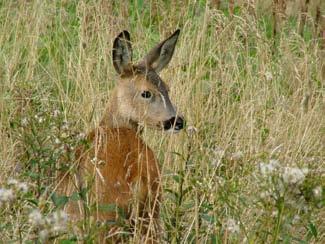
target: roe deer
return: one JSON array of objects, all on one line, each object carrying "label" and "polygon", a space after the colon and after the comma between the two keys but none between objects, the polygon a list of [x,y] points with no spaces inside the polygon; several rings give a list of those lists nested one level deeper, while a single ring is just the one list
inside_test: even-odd
[{"label": "roe deer", "polygon": [[[126,218],[130,220],[137,214],[143,222],[150,221],[150,223],[157,221],[159,213],[160,179],[160,172],[158,164],[153,152],[139,136],[139,128],[143,124],[155,128],[160,128],[166,131],[176,132],[181,130],[184,126],[184,120],[177,113],[169,98],[167,86],[157,74],[171,61],[180,30],[176,30],[172,35],[157,45],[137,64],[132,64],[132,49],[130,39],[130,34],[126,31],[121,32],[114,41],[112,53],[114,68],[121,77],[113,91],[107,108],[99,126],[88,134],[87,138],[91,145],[89,151],[79,147],[77,151],[78,164],[75,169],[65,173],[60,182],[59,191],[66,195],[70,195],[83,189],[89,190],[85,201],[93,203],[88,214],[98,221],[116,221],[119,216],[119,210],[103,211],[102,205],[113,205],[124,211]],[[74,219],[81,219],[87,211],[83,207],[82,201],[76,202],[69,202],[66,207],[68,214]],[[148,238],[155,234],[147,234]],[[133,203],[135,198],[137,203]]]}]

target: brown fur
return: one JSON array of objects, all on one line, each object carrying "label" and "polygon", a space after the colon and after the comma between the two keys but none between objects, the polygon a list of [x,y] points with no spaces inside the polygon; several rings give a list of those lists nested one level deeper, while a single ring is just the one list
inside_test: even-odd
[{"label": "brown fur", "polygon": [[[132,201],[134,193],[141,204],[145,204],[150,192],[153,201],[157,200],[159,184],[159,167],[152,151],[141,139],[134,130],[126,128],[110,128],[100,127],[89,133],[88,139],[93,142],[92,148],[85,154],[80,156],[77,175],[79,179],[82,183],[82,187],[86,187],[83,182],[91,182],[90,193],[91,197],[100,205],[107,204],[114,204],[123,209],[128,217],[133,213],[129,206]],[[116,220],[116,212],[99,211],[98,209],[90,214],[100,221],[111,220]],[[81,209],[75,204],[71,204],[67,211],[76,218],[80,217]],[[75,185],[81,184],[75,181]],[[94,158],[89,157],[94,155]]]},{"label": "brown fur", "polygon": [[[148,225],[151,220],[153,225],[157,224],[159,211],[159,167],[152,151],[142,140],[133,129],[125,128],[110,128],[100,127],[89,133],[88,138],[92,143],[92,148],[85,152],[79,148],[80,159],[75,174],[68,174],[64,177],[59,190],[61,194],[71,195],[85,187],[89,189],[87,199],[88,206],[94,206],[91,210],[89,214],[96,222],[114,221],[118,221],[120,211],[124,212],[126,218],[131,220],[138,217],[146,219],[144,225]],[[83,201],[74,202],[70,200],[66,206],[66,210],[71,218],[75,220],[80,220],[85,217],[86,211],[83,207]],[[107,210],[105,206],[115,207],[120,208]],[[151,233],[150,238],[155,235],[158,233]],[[147,228],[145,226],[142,232],[146,232]]]}]

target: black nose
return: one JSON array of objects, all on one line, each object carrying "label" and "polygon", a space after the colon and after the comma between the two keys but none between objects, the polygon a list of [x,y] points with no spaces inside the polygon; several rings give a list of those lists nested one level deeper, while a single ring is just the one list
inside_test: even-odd
[{"label": "black nose", "polygon": [[164,122],[164,130],[168,130],[172,128],[177,131],[183,129],[184,125],[184,119],[181,117],[172,117],[172,118]]}]

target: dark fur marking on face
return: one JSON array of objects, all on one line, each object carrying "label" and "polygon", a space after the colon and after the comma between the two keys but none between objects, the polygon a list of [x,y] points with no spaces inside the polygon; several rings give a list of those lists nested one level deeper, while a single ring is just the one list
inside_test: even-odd
[{"label": "dark fur marking on face", "polygon": [[138,66],[137,68],[136,66],[136,73],[141,74],[145,76],[147,81],[148,81],[158,88],[159,92],[163,95],[165,96],[168,94],[168,90],[166,85],[156,72],[151,68],[147,68],[142,66]]}]

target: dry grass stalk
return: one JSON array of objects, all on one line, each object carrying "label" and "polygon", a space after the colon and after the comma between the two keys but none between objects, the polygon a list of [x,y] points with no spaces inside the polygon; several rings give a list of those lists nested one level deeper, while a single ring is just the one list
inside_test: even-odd
[{"label": "dry grass stalk", "polygon": [[220,7],[221,1],[219,0],[211,0],[211,7],[215,9],[220,9]]},{"label": "dry grass stalk", "polygon": [[286,15],[285,13],[286,9],[286,1],[284,0],[273,0],[272,12],[273,18],[273,35],[275,38],[277,34],[280,30],[281,24]]},{"label": "dry grass stalk", "polygon": [[301,36],[303,36],[306,20],[307,19],[308,9],[309,0],[301,0],[301,7],[300,18],[299,29],[298,31]]},{"label": "dry grass stalk", "polygon": [[[161,78],[170,84],[170,96],[192,127],[176,136],[170,136],[145,127],[141,136],[156,153],[160,163],[162,180],[161,223],[165,243],[220,243],[268,243],[281,241],[311,243],[325,243],[324,207],[325,129],[324,102],[325,56],[319,45],[299,37],[298,22],[282,22],[297,27],[281,33],[273,30],[273,17],[280,11],[275,8],[281,1],[255,0],[257,18],[252,18],[238,1],[234,2],[239,11],[235,18],[229,18],[225,12],[206,7],[205,1],[192,1],[180,2],[179,7],[169,1],[134,1],[124,8],[122,2],[100,1],[58,1],[24,1],[23,6],[13,1],[2,1],[0,12],[0,107],[0,200],[3,204],[0,210],[0,240],[5,243],[46,242],[41,239],[47,234],[29,224],[28,216],[31,209],[38,208],[43,215],[50,215],[55,206],[50,197],[54,189],[48,175],[30,166],[56,165],[64,155],[68,162],[76,162],[67,149],[83,142],[86,133],[96,127],[105,112],[103,106],[111,97],[110,92],[117,80],[112,64],[112,42],[117,32],[127,28],[134,34],[133,45],[140,53],[133,53],[138,58],[163,36],[178,25],[182,30],[174,58],[168,70],[161,73]],[[53,236],[53,243],[73,238],[79,238],[80,242],[97,242],[99,226],[90,217],[80,224],[84,229],[79,232],[72,225],[65,234]],[[9,177],[18,177],[28,182],[31,190],[29,195],[12,199],[6,185]],[[289,184],[284,190],[294,190],[283,194],[283,178],[278,169],[285,169],[291,178],[295,179],[297,173],[306,180],[298,189]],[[318,35],[325,40],[325,27],[320,20]],[[301,174],[297,167],[310,169],[309,174]],[[140,243],[140,235],[127,243]],[[311,33],[314,27],[306,24],[304,29]],[[276,47],[272,56],[273,38],[277,39]],[[134,230],[120,227],[124,234]],[[44,187],[38,199],[38,186]],[[272,176],[264,179],[265,172],[271,172]],[[224,7],[230,1],[219,1]],[[300,14],[300,9],[294,12],[295,17]],[[261,1],[266,8],[259,8]],[[310,98],[302,97],[309,92]],[[303,109],[307,114],[301,117]],[[321,4],[321,14],[325,10]]]},{"label": "dry grass stalk", "polygon": [[229,0],[229,13],[231,17],[234,15],[235,3],[235,1],[233,0]]}]

